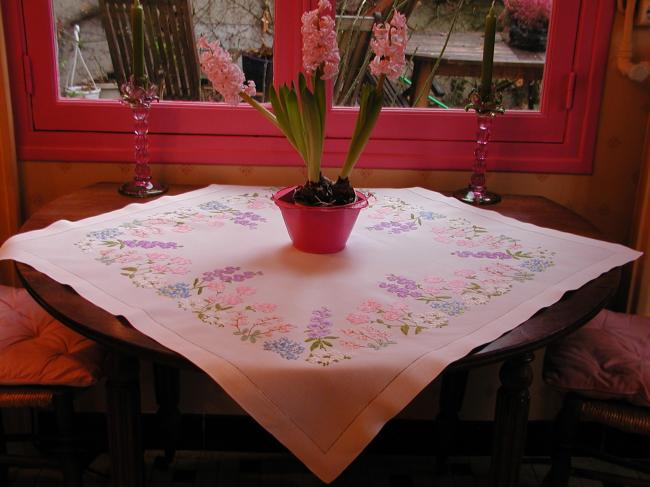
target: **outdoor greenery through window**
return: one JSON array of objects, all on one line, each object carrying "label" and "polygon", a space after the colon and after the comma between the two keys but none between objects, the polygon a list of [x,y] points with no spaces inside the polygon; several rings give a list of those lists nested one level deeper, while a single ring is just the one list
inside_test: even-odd
[{"label": "outdoor greenery through window", "polygon": [[[373,81],[367,66],[370,59],[368,52],[373,15],[387,16],[394,5],[408,17],[409,37],[406,51],[408,62],[407,70],[399,80],[386,86],[385,105],[398,107],[461,108],[466,105],[469,93],[477,85],[481,70],[485,18],[491,2],[487,0],[404,0],[397,2],[390,0],[338,0],[337,5],[337,28],[342,61],[340,73],[334,88],[334,105],[357,106],[360,86],[367,80]],[[542,79],[546,55],[546,43],[552,0],[497,0],[496,7],[499,20],[495,45],[494,80],[507,110],[539,110]],[[442,59],[437,61],[444,48]]]},{"label": "outdoor greenery through window", "polygon": [[[176,0],[165,2],[144,2],[145,11],[146,65],[150,79],[164,87],[163,98],[169,100],[220,101],[220,97],[205,80],[199,70],[195,42],[203,34],[210,40],[218,39],[244,71],[246,78],[255,80],[259,99],[264,100],[273,75],[272,56],[274,22],[273,13],[274,9],[273,0]],[[118,87],[130,73],[131,42],[129,20],[130,0],[53,0],[58,48],[59,93],[61,97],[112,99],[119,97]],[[79,49],[75,53],[75,25],[79,26]]]}]

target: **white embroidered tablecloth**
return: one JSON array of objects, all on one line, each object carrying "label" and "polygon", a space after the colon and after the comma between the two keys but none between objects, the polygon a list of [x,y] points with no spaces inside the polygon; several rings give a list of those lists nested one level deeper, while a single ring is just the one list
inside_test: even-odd
[{"label": "white embroidered tablecloth", "polygon": [[141,204],[73,223],[62,220],[45,229],[14,236],[0,248],[0,258],[24,262],[62,283],[70,285],[85,298],[112,313],[125,316],[134,327],[191,360],[211,376],[225,391],[323,480],[329,483],[351,462],[378,431],[449,364],[525,321],[540,309],[557,301],[566,291],[578,288],[602,273],[637,258],[640,254],[625,247],[532,226],[419,188],[373,190],[369,208],[362,211],[344,252],[326,255],[305,254],[292,248],[279,211],[270,200],[271,189],[215,185],[196,191]]}]

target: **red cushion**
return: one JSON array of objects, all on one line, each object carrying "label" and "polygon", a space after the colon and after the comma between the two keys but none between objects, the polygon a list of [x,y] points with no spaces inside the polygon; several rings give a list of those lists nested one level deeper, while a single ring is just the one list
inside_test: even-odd
[{"label": "red cushion", "polygon": [[623,399],[637,405],[650,406],[650,318],[603,310],[589,323],[571,335],[550,346],[547,350],[544,368],[544,378],[549,384],[564,390],[575,391],[590,397],[606,399],[611,398]]},{"label": "red cushion", "polygon": [[67,328],[48,314],[22,289],[0,286],[0,385],[60,385],[82,387],[94,384],[99,376],[103,354],[98,345]]}]

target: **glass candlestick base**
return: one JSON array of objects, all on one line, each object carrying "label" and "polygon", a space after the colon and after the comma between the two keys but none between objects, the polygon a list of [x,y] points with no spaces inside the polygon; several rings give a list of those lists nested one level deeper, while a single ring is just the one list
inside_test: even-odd
[{"label": "glass candlestick base", "polygon": [[454,191],[453,196],[461,201],[471,204],[482,205],[488,205],[497,203],[501,201],[501,196],[495,193],[489,191],[477,192],[474,191],[470,185],[466,188]]},{"label": "glass candlestick base", "polygon": [[118,190],[121,194],[132,197],[138,197],[143,198],[155,196],[165,193],[168,189],[166,185],[149,181],[144,184],[141,184],[137,181],[132,181],[123,184]]}]

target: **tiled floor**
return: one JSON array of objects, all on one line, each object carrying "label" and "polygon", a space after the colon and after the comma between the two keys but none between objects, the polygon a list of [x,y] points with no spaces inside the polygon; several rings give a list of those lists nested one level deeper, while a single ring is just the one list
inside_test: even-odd
[{"label": "tiled floor", "polygon": [[[315,487],[324,485],[297,460],[286,454],[248,454],[181,451],[173,464],[166,472],[153,467],[153,461],[158,452],[146,452],[146,486],[151,487]],[[436,475],[433,463],[428,457],[380,456],[365,456],[356,461],[330,486],[339,487],[479,487],[486,485],[490,458],[484,457],[450,458],[450,474]],[[10,487],[57,487],[62,485],[61,478],[57,472],[42,470],[11,470]],[[542,485],[542,481],[549,468],[548,458],[527,458],[522,467],[520,478],[520,487],[537,487]],[[109,487],[108,460],[105,454],[96,459],[84,473],[84,487]],[[574,466],[590,468],[604,468],[613,473],[625,473],[625,470],[586,458],[574,459]],[[572,477],[570,487],[602,487],[600,482]],[[637,475],[628,470],[626,474]]]}]

